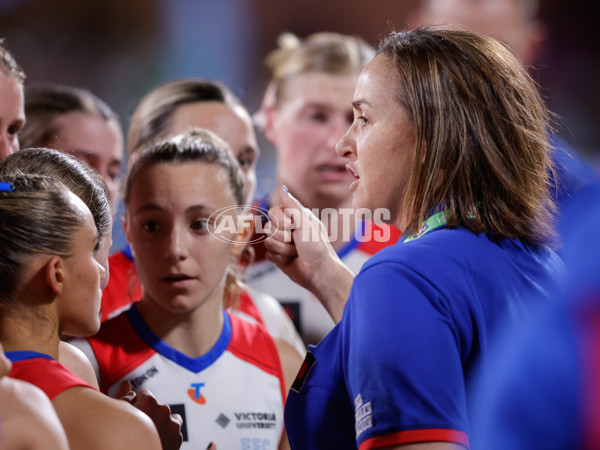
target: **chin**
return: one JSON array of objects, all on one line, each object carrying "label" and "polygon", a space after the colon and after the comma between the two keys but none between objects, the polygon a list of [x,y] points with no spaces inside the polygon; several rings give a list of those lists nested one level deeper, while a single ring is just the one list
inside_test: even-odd
[{"label": "chin", "polygon": [[66,336],[74,338],[81,337],[85,337],[92,336],[96,334],[100,328],[101,324],[99,316],[98,319],[93,321],[87,324],[82,324],[76,327],[72,327],[68,328],[63,331],[62,336]]}]

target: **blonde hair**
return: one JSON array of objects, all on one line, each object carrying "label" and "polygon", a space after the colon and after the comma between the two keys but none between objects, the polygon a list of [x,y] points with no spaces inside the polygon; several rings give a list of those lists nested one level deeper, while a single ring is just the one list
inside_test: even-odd
[{"label": "blonde hair", "polygon": [[375,54],[374,49],[361,39],[357,37],[330,32],[320,32],[301,39],[290,33],[285,33],[279,36],[278,41],[279,48],[273,51],[267,56],[266,63],[272,72],[271,85],[273,86],[275,107],[280,104],[284,95],[286,81],[290,78],[297,75],[314,72],[336,75],[358,74]]},{"label": "blonde hair", "polygon": [[238,106],[247,111],[246,107],[237,96],[222,83],[198,78],[190,78],[165,83],[156,87],[141,99],[130,121],[127,139],[127,151],[129,156],[142,148],[148,146],[151,142],[164,137],[164,132],[168,128],[172,116],[178,107],[184,104],[204,102],[220,102],[233,108]]},{"label": "blonde hair", "polygon": [[23,83],[25,79],[25,74],[23,70],[17,63],[15,59],[11,53],[4,47],[4,39],[0,39],[0,72],[8,76],[12,77],[21,83]]}]

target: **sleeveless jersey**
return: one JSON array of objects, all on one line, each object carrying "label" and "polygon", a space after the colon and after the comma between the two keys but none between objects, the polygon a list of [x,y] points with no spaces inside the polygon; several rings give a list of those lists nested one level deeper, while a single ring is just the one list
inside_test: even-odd
[{"label": "sleeveless jersey", "polygon": [[123,380],[128,380],[135,391],[146,388],[152,392],[160,403],[168,404],[173,412],[182,415],[184,441],[182,449],[206,448],[211,441],[219,448],[234,449],[274,449],[278,447],[283,430],[284,380],[275,343],[263,327],[225,313],[223,330],[217,342],[209,352],[197,358],[190,358],[164,343],[149,329],[134,304],[129,310],[103,324],[99,333],[93,337],[76,343],[90,358],[98,372],[101,391],[113,394]]},{"label": "sleeveless jersey", "polygon": [[79,386],[93,388],[79,377],[71,372],[61,364],[48,355],[31,351],[15,351],[11,352],[6,352],[6,356],[13,362],[13,367],[9,375],[10,377],[31,383],[41,389],[52,401],[57,395],[70,388]]}]

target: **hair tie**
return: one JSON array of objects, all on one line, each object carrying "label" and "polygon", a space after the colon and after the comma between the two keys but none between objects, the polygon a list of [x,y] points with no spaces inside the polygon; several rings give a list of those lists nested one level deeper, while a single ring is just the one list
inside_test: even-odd
[{"label": "hair tie", "polygon": [[0,192],[5,192],[12,191],[16,188],[15,187],[12,183],[6,182],[0,182]]}]

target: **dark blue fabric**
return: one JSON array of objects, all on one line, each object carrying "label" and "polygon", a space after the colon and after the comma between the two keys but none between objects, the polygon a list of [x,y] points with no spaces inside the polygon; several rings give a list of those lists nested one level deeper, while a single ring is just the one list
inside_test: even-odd
[{"label": "dark blue fabric", "polygon": [[[565,268],[555,252],[544,248],[531,248],[518,241],[506,240],[494,243],[484,235],[476,235],[464,229],[441,228],[411,242],[397,244],[379,252],[367,262],[355,279],[341,322],[313,351],[317,362],[300,394],[292,393],[286,404],[286,427],[293,448],[348,448],[347,443],[409,430],[448,429],[468,433],[470,390],[475,369],[484,362],[486,350],[503,323],[520,324],[542,304],[546,304],[551,291],[556,290]],[[345,446],[320,445],[320,440],[329,433]],[[359,420],[357,439],[354,419],[355,409]]]}]

